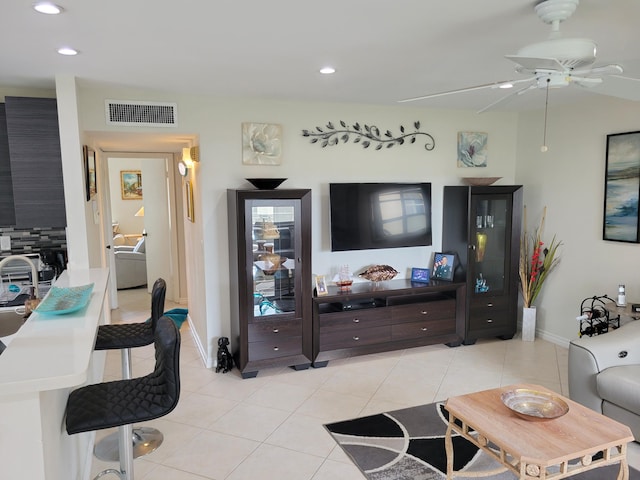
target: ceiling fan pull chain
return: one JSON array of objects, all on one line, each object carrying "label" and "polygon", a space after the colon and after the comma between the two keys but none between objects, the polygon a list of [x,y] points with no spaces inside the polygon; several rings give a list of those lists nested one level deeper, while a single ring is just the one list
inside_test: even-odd
[{"label": "ceiling fan pull chain", "polygon": [[548,151],[548,147],[546,143],[547,125],[548,102],[550,78],[547,78],[546,91],[545,105],[544,120],[543,144],[541,147],[541,152],[544,152],[543,153]]}]

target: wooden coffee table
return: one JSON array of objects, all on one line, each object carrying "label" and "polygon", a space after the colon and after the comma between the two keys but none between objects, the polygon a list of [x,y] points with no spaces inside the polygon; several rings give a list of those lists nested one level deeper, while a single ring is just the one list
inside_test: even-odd
[{"label": "wooden coffee table", "polygon": [[[447,457],[447,480],[454,477],[453,464],[454,457],[452,435],[455,431],[481,449],[504,466],[497,471],[480,473],[475,475],[468,471],[463,472],[465,476],[481,476],[494,474],[507,469],[526,480],[561,479],[591,469],[615,463],[621,464],[617,480],[628,480],[627,444],[634,439],[628,427],[538,385],[519,384],[449,398],[445,406],[450,416],[445,441]],[[500,397],[502,393],[517,388],[524,388],[544,392],[562,398],[569,406],[568,413],[558,418],[550,420],[529,420],[519,417],[503,404]],[[594,460],[593,456],[600,452],[602,457]]]}]

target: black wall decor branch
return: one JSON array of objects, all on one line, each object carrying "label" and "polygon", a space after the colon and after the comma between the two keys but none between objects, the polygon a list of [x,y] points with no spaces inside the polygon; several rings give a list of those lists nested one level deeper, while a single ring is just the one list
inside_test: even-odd
[{"label": "black wall decor branch", "polygon": [[323,147],[338,145],[340,142],[347,143],[353,138],[353,143],[360,143],[365,149],[375,144],[375,150],[381,150],[383,147],[390,148],[396,145],[401,145],[408,143],[412,144],[416,142],[418,136],[422,135],[427,137],[427,141],[423,147],[429,151],[434,149],[435,145],[435,140],[430,134],[419,131],[420,127],[420,121],[414,122],[415,131],[411,132],[407,131],[403,125],[400,126],[400,135],[396,136],[387,129],[383,134],[377,126],[357,123],[357,122],[351,126],[341,120],[339,128],[336,128],[332,122],[328,122],[325,127],[315,127],[315,130],[302,130],[303,137],[309,137],[312,144],[319,144]]}]

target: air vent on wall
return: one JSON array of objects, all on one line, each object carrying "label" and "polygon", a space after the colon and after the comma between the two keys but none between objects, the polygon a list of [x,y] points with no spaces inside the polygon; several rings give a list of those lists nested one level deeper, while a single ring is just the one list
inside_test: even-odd
[{"label": "air vent on wall", "polygon": [[106,120],[108,125],[133,126],[174,127],[177,125],[177,104],[173,103],[134,101],[127,101],[105,100],[106,112]]}]

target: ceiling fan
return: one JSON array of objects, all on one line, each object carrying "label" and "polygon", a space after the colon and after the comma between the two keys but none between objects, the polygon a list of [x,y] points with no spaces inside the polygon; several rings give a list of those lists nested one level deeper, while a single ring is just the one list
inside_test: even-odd
[{"label": "ceiling fan", "polygon": [[523,86],[483,108],[478,113],[486,111],[512,98],[536,89],[547,89],[565,87],[573,84],[587,88],[603,83],[603,76],[620,76],[623,72],[623,67],[617,64],[594,66],[596,58],[596,45],[592,40],[585,38],[563,38],[560,33],[560,23],[568,19],[576,10],[580,0],[546,0],[537,4],[534,8],[537,15],[543,22],[551,25],[551,32],[547,40],[529,45],[520,49],[517,54],[504,56],[516,64],[515,71],[529,76],[527,78],[501,81],[431,94],[400,100],[399,103],[408,102],[485,89],[509,89],[517,85]]}]

